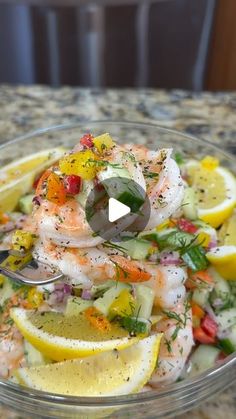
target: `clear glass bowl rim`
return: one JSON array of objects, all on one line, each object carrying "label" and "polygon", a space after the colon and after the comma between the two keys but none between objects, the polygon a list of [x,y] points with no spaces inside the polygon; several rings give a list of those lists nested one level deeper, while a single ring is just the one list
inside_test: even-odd
[{"label": "clear glass bowl rim", "polygon": [[[27,399],[32,397],[39,402],[49,402],[61,404],[69,406],[94,407],[104,407],[124,405],[135,405],[153,401],[157,401],[165,397],[174,396],[177,398],[189,390],[194,389],[202,388],[205,382],[227,372],[230,369],[236,367],[236,353],[233,353],[218,365],[200,374],[196,378],[188,379],[167,386],[166,389],[158,389],[136,394],[131,394],[122,396],[102,397],[80,397],[59,395],[52,393],[46,393],[42,391],[36,390],[21,386],[4,379],[0,379],[0,387],[4,392],[4,388],[11,392],[13,396],[16,391],[18,397],[21,396]],[[197,142],[203,146],[207,145],[219,152],[228,159],[233,160],[236,165],[236,160],[234,156],[208,140],[204,140],[189,134],[157,125],[159,124],[132,121],[100,120],[95,120],[91,121],[82,121],[52,126],[36,130],[20,136],[12,140],[6,141],[0,145],[0,151],[4,148],[34,137],[39,136],[56,131],[62,131],[88,125],[89,127],[106,124],[117,126],[134,126],[137,128],[153,128],[160,132],[172,134],[183,138]]]}]

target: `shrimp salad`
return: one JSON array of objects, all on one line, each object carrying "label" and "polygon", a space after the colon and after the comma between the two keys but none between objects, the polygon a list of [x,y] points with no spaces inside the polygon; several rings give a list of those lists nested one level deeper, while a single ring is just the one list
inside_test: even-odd
[{"label": "shrimp salad", "polygon": [[[26,286],[0,274],[0,376],[45,391],[56,388],[37,383],[37,377],[53,375],[57,366],[64,376],[69,361],[96,359],[96,368],[101,388],[106,361],[108,370],[112,353],[119,353],[120,359],[113,361],[113,376],[121,366],[121,359],[125,359],[123,366],[138,360],[138,349],[149,345],[136,366],[131,368],[126,382],[133,383],[113,393],[105,389],[101,395],[118,394],[148,390],[161,387],[197,374],[219,363],[236,349],[236,214],[234,210],[236,199],[236,183],[233,175],[214,156],[206,156],[200,160],[189,160],[169,149],[148,150],[145,146],[129,144],[119,145],[108,133],[95,137],[91,134],[85,134],[73,150],[65,152],[58,160],[35,176],[30,188],[19,200],[12,211],[4,210],[4,202],[1,203],[0,222],[0,250],[9,250],[9,255],[1,264],[13,270],[27,269],[27,264],[34,260],[64,274],[63,280],[48,285]],[[116,176],[128,178],[140,185],[149,199],[150,213],[144,229],[140,231],[138,218],[132,222],[132,231],[119,236],[119,240],[106,240],[91,228],[86,211],[86,201],[92,189],[98,187],[101,202],[110,192],[101,186],[102,179]],[[77,378],[77,394],[81,396],[80,383],[94,396],[89,378]],[[150,348],[155,336],[159,336],[159,343],[152,355],[152,367],[149,361]],[[133,370],[138,365],[145,372],[141,381]],[[136,197],[132,190],[127,191],[128,200],[136,203]],[[65,390],[59,387],[58,393],[72,394],[64,379]]]}]

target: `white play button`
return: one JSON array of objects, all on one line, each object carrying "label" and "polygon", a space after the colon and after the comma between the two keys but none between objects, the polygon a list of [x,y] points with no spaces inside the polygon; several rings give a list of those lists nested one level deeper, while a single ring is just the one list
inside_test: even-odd
[{"label": "white play button", "polygon": [[114,222],[126,215],[130,213],[130,207],[113,198],[109,198],[108,207],[108,216],[109,222]]}]

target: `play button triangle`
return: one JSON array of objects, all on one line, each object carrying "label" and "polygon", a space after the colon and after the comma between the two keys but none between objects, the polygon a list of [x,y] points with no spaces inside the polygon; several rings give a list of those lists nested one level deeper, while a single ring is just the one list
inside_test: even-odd
[{"label": "play button triangle", "polygon": [[130,207],[113,198],[110,198],[108,204],[108,218],[110,222],[114,222],[118,220],[124,216],[130,213]]}]

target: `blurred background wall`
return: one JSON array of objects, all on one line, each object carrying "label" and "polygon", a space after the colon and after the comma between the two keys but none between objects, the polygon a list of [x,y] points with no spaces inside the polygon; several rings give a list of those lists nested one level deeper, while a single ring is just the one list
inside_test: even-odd
[{"label": "blurred background wall", "polygon": [[63,84],[86,86],[181,88],[194,90],[211,89],[236,89],[236,0],[99,0],[95,1],[77,0],[28,0],[22,1],[0,0],[0,83],[41,83],[56,86]]}]

